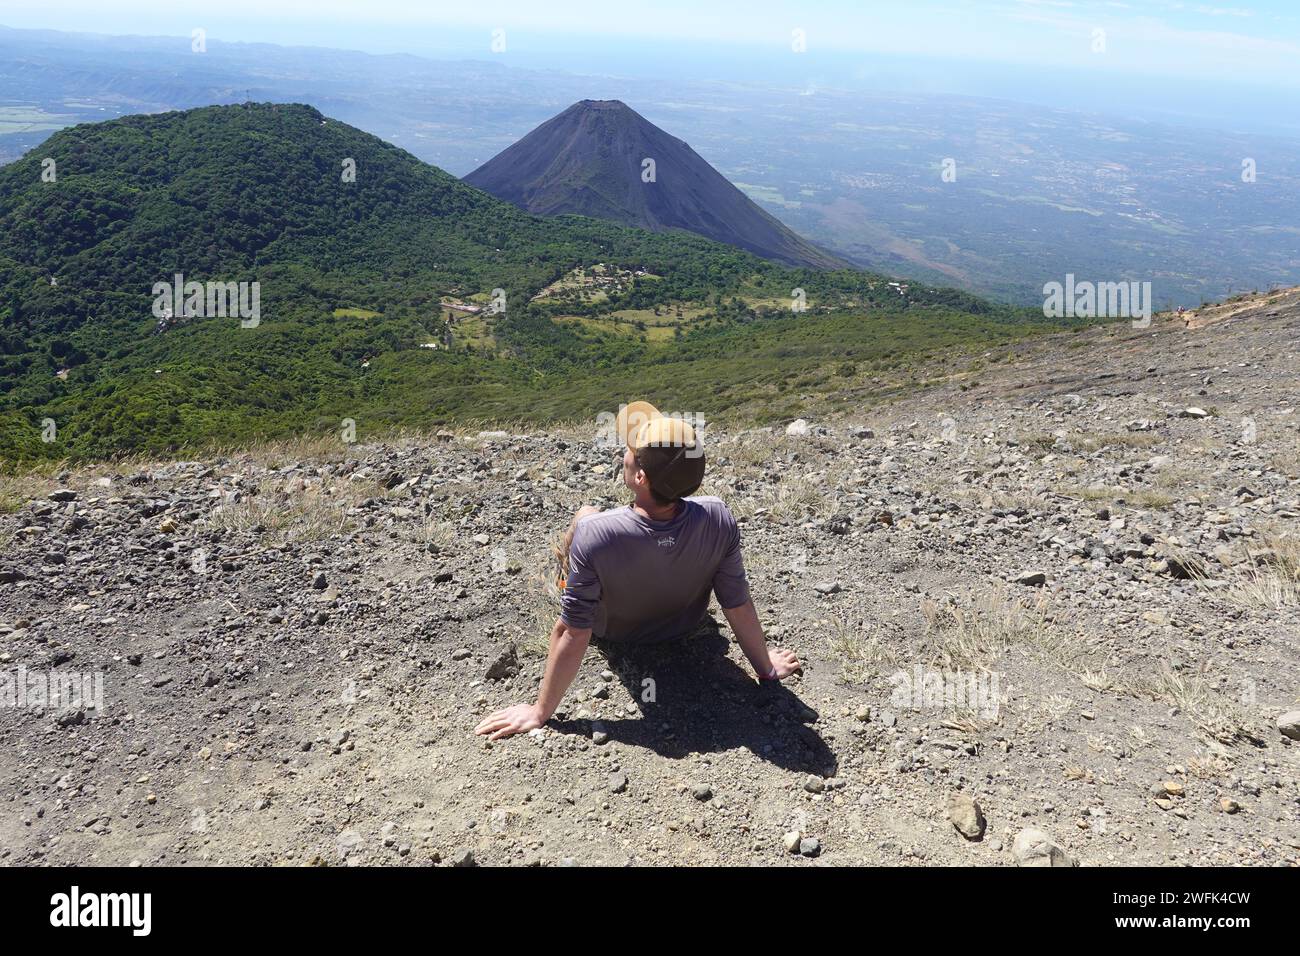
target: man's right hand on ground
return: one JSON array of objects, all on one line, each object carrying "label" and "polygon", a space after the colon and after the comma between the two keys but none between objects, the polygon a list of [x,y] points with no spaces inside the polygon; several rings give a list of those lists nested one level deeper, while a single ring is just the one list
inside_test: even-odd
[{"label": "man's right hand on ground", "polygon": [[777,679],[783,679],[801,670],[801,665],[797,657],[792,651],[782,648],[771,648],[768,653],[772,664],[775,669]]},{"label": "man's right hand on ground", "polygon": [[520,704],[496,712],[485,718],[476,728],[475,734],[491,734],[489,739],[493,740],[530,731],[543,725],[546,721],[536,705]]}]

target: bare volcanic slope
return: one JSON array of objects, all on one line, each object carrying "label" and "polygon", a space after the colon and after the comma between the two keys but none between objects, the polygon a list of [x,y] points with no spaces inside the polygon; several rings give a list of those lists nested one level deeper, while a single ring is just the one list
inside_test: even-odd
[{"label": "bare volcanic slope", "polygon": [[[807,242],[748,198],[685,143],[653,125],[621,101],[582,100],[546,122],[465,177],[464,181],[539,216],[573,214],[614,221],[655,231],[686,230],[786,264],[823,269],[847,268],[846,263]],[[653,177],[647,171],[646,160],[653,160]]]},{"label": "bare volcanic slope", "polygon": [[[1300,344],[1300,289],[1155,318],[1145,330],[1121,323],[1017,343],[1006,362],[975,355],[937,360],[924,389],[881,388],[895,397],[834,417],[809,404],[806,426],[738,430],[710,424],[707,492],[723,495],[740,523],[749,582],[769,638],[799,654],[805,672],[776,688],[760,688],[724,623],[672,648],[590,649],[556,717],[531,733],[489,744],[471,731],[484,714],[535,697],[558,600],[550,546],[579,505],[625,503],[612,455],[590,426],[506,434],[465,429],[433,439],[296,442],[193,461],[125,460],[0,477],[0,701],[0,865],[388,865],[715,864],[738,865],[1300,865],[1300,433],[1294,355]],[[101,675],[103,698],[52,702],[46,690]]]}]

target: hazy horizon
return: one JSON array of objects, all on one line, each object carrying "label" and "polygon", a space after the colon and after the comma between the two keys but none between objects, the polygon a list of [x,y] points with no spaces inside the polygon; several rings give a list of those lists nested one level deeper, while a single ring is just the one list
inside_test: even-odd
[{"label": "hazy horizon", "polygon": [[209,43],[257,43],[500,63],[517,68],[596,74],[768,84],[813,92],[822,88],[979,96],[1191,125],[1278,132],[1300,131],[1293,103],[1300,86],[1300,18],[1281,1],[1226,8],[1155,0],[1093,2],[1089,0],[922,0],[903,9],[867,9],[834,1],[787,13],[774,3],[723,4],[704,11],[678,0],[656,5],[653,12],[621,13],[584,2],[543,14],[518,1],[477,4],[472,11],[440,3],[427,7],[401,0],[379,0],[359,10],[337,2],[310,5],[294,0],[221,4],[127,0],[108,12],[81,0],[15,1],[0,16],[3,26],[119,37],[174,37],[188,46],[192,30],[202,29]]},{"label": "hazy horizon", "polygon": [[[1038,68],[1032,85],[1022,81],[1028,66],[994,62],[944,62],[839,51],[776,54],[734,44],[704,58],[697,44],[676,44],[672,61],[620,53],[622,39],[571,39],[604,57],[572,55],[559,69],[552,47],[535,50],[511,28],[502,54],[482,53],[482,32],[468,45],[441,36],[458,60],[418,53],[380,54],[329,47],[268,45],[263,39],[227,42],[214,33],[153,37],[0,30],[0,74],[9,99],[0,104],[0,162],[19,157],[61,127],[129,115],[244,102],[300,102],[382,138],[459,177],[467,174],[578,99],[622,99],[663,130],[684,140],[744,193],[806,239],[857,265],[1027,304],[1040,297],[1043,282],[1070,272],[1159,276],[1159,303],[1191,305],[1241,289],[1300,280],[1294,246],[1300,129],[1295,112],[1229,86],[1178,84],[1171,100],[1169,78],[1144,81]],[[938,165],[946,156],[961,167],[961,188],[940,188]],[[1261,174],[1243,190],[1243,162]]]}]

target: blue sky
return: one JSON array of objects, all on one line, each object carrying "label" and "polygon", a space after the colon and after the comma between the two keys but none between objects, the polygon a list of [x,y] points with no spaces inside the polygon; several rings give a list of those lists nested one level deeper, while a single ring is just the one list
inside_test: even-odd
[{"label": "blue sky", "polygon": [[503,28],[508,52],[533,65],[580,67],[584,61],[672,48],[772,59],[790,56],[793,30],[805,31],[807,69],[815,70],[819,57],[930,57],[1016,66],[1046,66],[1201,81],[1214,76],[1235,86],[1300,87],[1300,0],[1250,0],[1200,3],[1187,0],[823,0],[801,4],[768,0],[651,0],[618,4],[603,0],[477,0],[473,3],[405,0],[112,0],[5,0],[0,6],[0,25],[119,34],[187,35],[195,27],[204,27],[213,39],[261,41],[443,56],[490,57],[490,31]]}]

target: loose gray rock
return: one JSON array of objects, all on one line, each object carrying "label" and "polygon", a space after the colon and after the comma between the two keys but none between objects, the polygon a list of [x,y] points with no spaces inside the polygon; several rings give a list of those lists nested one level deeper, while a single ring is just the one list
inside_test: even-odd
[{"label": "loose gray rock", "polygon": [[1025,828],[1018,833],[1013,843],[1012,851],[1018,865],[1026,867],[1069,867],[1077,865],[1067,852],[1047,834],[1034,828]]},{"label": "loose gray rock", "polygon": [[980,805],[970,795],[958,793],[948,797],[946,808],[948,817],[958,831],[968,840],[977,841],[982,839],[986,826],[986,820]]},{"label": "loose gray rock", "polygon": [[486,679],[497,680],[512,678],[521,671],[515,644],[509,644],[499,653],[494,661],[488,668],[485,674]]},{"label": "loose gray rock", "polygon": [[1022,571],[1012,576],[1011,581],[1019,585],[1038,587],[1045,585],[1047,578],[1046,573],[1039,571]]}]

